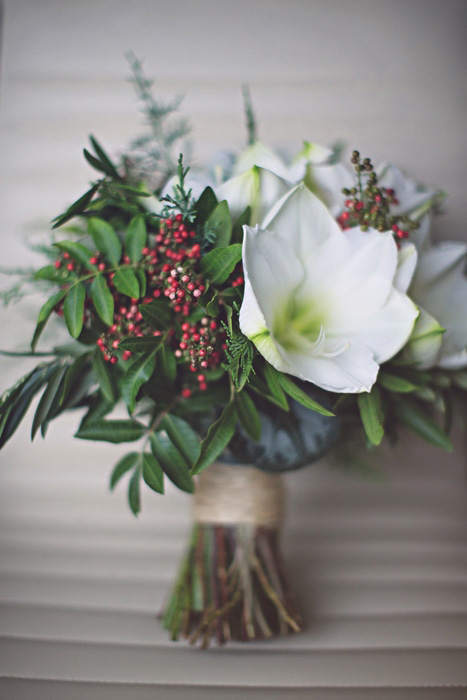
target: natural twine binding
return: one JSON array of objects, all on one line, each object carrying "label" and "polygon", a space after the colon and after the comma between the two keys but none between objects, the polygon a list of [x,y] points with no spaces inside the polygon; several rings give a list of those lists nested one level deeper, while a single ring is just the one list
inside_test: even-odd
[{"label": "natural twine binding", "polygon": [[266,473],[252,467],[215,463],[197,477],[194,498],[194,519],[196,523],[239,524],[251,524],[276,529],[280,526],[284,511],[284,489],[281,475]]}]

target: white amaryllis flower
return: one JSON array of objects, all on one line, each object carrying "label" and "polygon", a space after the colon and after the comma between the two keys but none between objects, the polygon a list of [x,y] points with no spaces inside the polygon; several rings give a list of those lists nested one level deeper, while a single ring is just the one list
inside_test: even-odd
[{"label": "white amaryllis flower", "polygon": [[321,201],[302,184],[285,195],[267,216],[262,229],[245,227],[243,254],[245,285],[244,298],[240,312],[240,327],[269,363],[279,370],[294,375],[332,392],[349,393],[369,391],[376,379],[380,363],[389,359],[401,349],[411,332],[418,310],[406,295],[396,290],[393,285],[397,264],[397,249],[391,234],[355,229],[343,232]]},{"label": "white amaryllis flower", "polygon": [[[436,334],[435,323],[438,328],[438,344],[437,353],[432,343],[432,353],[419,365],[425,368],[436,366],[445,369],[457,369],[467,366],[467,278],[465,273],[467,257],[467,244],[456,242],[447,242],[427,248],[420,253],[408,294],[424,310],[420,321],[425,317],[425,331],[432,332],[428,339],[435,340]],[[440,329],[445,331],[440,336]],[[424,349],[427,350],[427,345],[423,345]]]},{"label": "white amaryllis flower", "polygon": [[341,163],[332,163],[333,150],[305,141],[303,148],[289,164],[279,155],[263,143],[256,142],[239,155],[234,165],[232,178],[217,187],[216,194],[219,199],[226,199],[234,218],[242,213],[249,205],[252,209],[250,225],[261,224],[263,218],[280,196],[302,180],[310,190],[322,200],[332,213],[337,215],[343,208],[345,197],[342,193],[342,188],[354,186],[354,180],[350,171]]}]

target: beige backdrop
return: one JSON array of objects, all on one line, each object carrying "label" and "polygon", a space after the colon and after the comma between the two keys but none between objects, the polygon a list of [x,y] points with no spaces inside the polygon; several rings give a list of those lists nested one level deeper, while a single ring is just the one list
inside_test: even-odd
[{"label": "beige backdrop", "polygon": [[[372,483],[330,470],[324,462],[288,477],[291,505],[284,545],[308,628],[300,637],[200,654],[168,642],[152,615],[161,605],[189,526],[189,499],[172,490],[163,498],[145,492],[142,515],[135,521],[126,507],[123,487],[110,497],[107,488],[108,474],[123,450],[119,447],[72,442],[78,418],[70,415],[52,426],[46,441],[30,446],[27,424],[1,454],[0,493],[0,697],[7,699],[164,699],[204,698],[435,699],[463,698],[467,681],[467,607],[465,445],[457,432],[457,453],[448,456],[407,436],[400,447],[381,458],[390,483]],[[1,265],[39,265],[39,257],[24,248],[25,237],[38,242],[50,219],[81,193],[92,175],[80,152],[92,132],[113,152],[123,148],[141,124],[123,53],[130,49],[143,58],[163,97],[185,93],[184,110],[192,121],[196,162],[204,163],[221,148],[241,148],[245,138],[240,85],[250,83],[262,138],[292,153],[305,138],[328,145],[339,138],[376,160],[390,159],[429,185],[439,185],[450,193],[436,227],[437,237],[465,239],[465,37],[467,5],[463,0],[289,0],[285,2],[262,0],[132,0],[7,0],[4,5],[0,125]],[[1,347],[25,347],[41,299],[32,297],[2,312]],[[1,360],[0,391],[26,370],[28,361]]]}]

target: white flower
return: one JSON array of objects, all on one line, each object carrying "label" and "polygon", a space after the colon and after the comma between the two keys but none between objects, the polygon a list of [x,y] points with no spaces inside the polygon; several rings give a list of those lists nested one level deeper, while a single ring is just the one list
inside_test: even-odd
[{"label": "white flower", "polygon": [[341,189],[354,186],[354,179],[350,171],[341,163],[332,163],[333,150],[305,141],[303,148],[288,166],[284,159],[263,143],[257,142],[245,150],[236,160],[233,170],[233,177],[215,189],[218,199],[226,199],[234,219],[242,213],[249,205],[252,209],[250,225],[262,224],[262,219],[277,200],[290,188],[301,181],[336,215],[342,211],[345,198]]},{"label": "white flower", "polygon": [[[429,339],[434,340],[436,336],[436,323],[438,330],[438,348],[433,347],[431,353],[419,365],[425,368],[436,366],[446,369],[456,369],[467,366],[467,278],[465,274],[467,255],[467,244],[454,242],[447,242],[424,249],[419,255],[413,278],[409,288],[409,295],[423,310],[426,317],[423,321],[423,314],[414,331],[425,329]],[[431,332],[429,320],[431,318]]]},{"label": "white flower", "polygon": [[251,339],[267,361],[279,370],[297,376],[330,391],[342,393],[369,391],[376,379],[380,363],[389,359],[399,351],[411,333],[418,310],[406,295],[396,290],[393,285],[397,263],[397,249],[391,234],[353,229],[343,233],[322,202],[302,184],[284,196],[267,216],[262,229],[245,227],[243,258],[245,277],[245,292],[240,314],[240,326],[244,334]]},{"label": "white flower", "polygon": [[221,185],[215,188],[215,193],[219,201],[227,200],[230,212],[234,221],[244,212],[247,207],[251,207],[250,223],[255,224],[260,222],[266,213],[284,194],[290,187],[289,183],[268,169],[255,165],[248,170],[228,180]]},{"label": "white flower", "polygon": [[396,215],[410,214],[412,219],[418,219],[431,209],[435,202],[444,196],[442,192],[433,189],[423,188],[413,180],[409,178],[400,170],[396,167],[388,163],[384,163],[377,167],[378,181],[378,186],[394,190],[397,203],[391,205],[391,214]]}]

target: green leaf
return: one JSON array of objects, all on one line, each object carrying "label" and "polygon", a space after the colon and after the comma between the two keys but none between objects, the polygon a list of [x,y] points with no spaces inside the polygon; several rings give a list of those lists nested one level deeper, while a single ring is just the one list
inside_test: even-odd
[{"label": "green leaf", "polygon": [[68,291],[64,303],[63,312],[64,310],[64,317],[70,334],[73,338],[77,338],[80,334],[83,326],[83,322],[85,295],[85,289],[81,281],[72,285]]},{"label": "green leaf", "polygon": [[131,298],[139,299],[140,289],[138,280],[133,270],[123,267],[116,270],[113,278],[113,282],[116,288],[123,294]]},{"label": "green leaf", "polygon": [[118,189],[133,195],[137,197],[143,197],[145,198],[153,196],[152,193],[142,189],[137,189],[133,187],[120,183],[116,184]]},{"label": "green leaf", "polygon": [[216,239],[214,244],[214,248],[227,247],[230,242],[232,231],[232,222],[227,201],[223,199],[215,208],[209,216],[205,224],[205,231],[212,230],[216,235]]},{"label": "green leaf", "polygon": [[144,218],[140,215],[133,218],[130,222],[125,239],[125,250],[131,261],[136,263],[142,258],[142,250],[146,244],[147,238],[147,232]]},{"label": "green leaf", "polygon": [[290,410],[287,403],[287,409],[283,409],[283,404],[278,402],[276,398],[269,393],[267,385],[261,380],[256,376],[249,376],[248,387],[255,392],[273,404],[280,407],[283,410]]},{"label": "green leaf", "polygon": [[206,313],[212,317],[216,317],[219,313],[219,304],[217,292],[214,292],[211,299],[210,300],[206,305],[205,307]]},{"label": "green leaf", "polygon": [[277,403],[283,410],[288,411],[289,409],[289,405],[280,380],[281,374],[273,366],[266,362],[263,371],[270,393],[275,398]]},{"label": "green leaf", "polygon": [[140,483],[141,469],[137,468],[134,472],[129,482],[128,491],[128,500],[130,508],[134,515],[137,516],[141,509],[140,488]]},{"label": "green leaf", "polygon": [[161,423],[161,428],[165,430],[171,441],[180,452],[189,465],[193,465],[199,457],[200,449],[200,442],[197,436],[188,423],[179,417],[167,414]]},{"label": "green leaf", "polygon": [[19,379],[12,387],[3,393],[0,399],[0,415],[4,414],[16,400],[20,394],[27,382],[40,371],[41,367],[39,366]]},{"label": "green leaf", "polygon": [[168,381],[172,382],[175,380],[177,373],[177,369],[175,356],[173,351],[165,345],[161,345],[158,354],[161,361],[161,367],[163,374]]},{"label": "green leaf", "polygon": [[88,230],[93,239],[98,251],[102,253],[112,264],[117,265],[121,259],[122,249],[121,243],[112,226],[107,222],[102,219],[95,217],[89,218]]},{"label": "green leaf", "polygon": [[230,287],[223,290],[220,295],[224,303],[229,304],[233,304],[234,302],[241,303],[243,297],[241,289],[238,285],[237,287]]},{"label": "green leaf", "polygon": [[[90,353],[86,352],[77,357],[71,365],[66,370],[63,380],[60,393],[58,397],[58,404],[60,405],[67,406],[69,396],[77,383],[82,381],[83,373],[87,373],[89,369]],[[50,415],[53,415],[51,410]]]},{"label": "green leaf", "polygon": [[384,371],[380,370],[378,377],[378,384],[390,391],[398,393],[409,393],[421,388],[410,381],[397,375]]},{"label": "green leaf", "polygon": [[28,409],[34,396],[47,381],[57,368],[57,364],[41,365],[33,370],[24,383],[20,381],[7,396],[7,400],[2,405],[2,411],[0,449],[14,433]]},{"label": "green leaf", "polygon": [[90,135],[90,140],[95,152],[101,163],[106,169],[105,171],[109,176],[118,181],[122,180],[122,179],[114,165],[103,149],[93,135]]},{"label": "green leaf", "polygon": [[113,322],[114,310],[114,299],[108,287],[105,277],[101,274],[97,274],[94,278],[91,287],[91,296],[96,310],[99,316],[106,325],[111,326]]},{"label": "green leaf", "polygon": [[137,440],[142,437],[146,429],[144,425],[134,420],[101,420],[94,423],[81,426],[75,435],[76,438],[98,441],[105,441],[113,443],[131,442]]},{"label": "green leaf", "polygon": [[205,222],[209,216],[216,207],[218,203],[217,198],[212,188],[208,186],[202,193],[196,203],[196,216],[194,224],[196,228],[201,224]]},{"label": "green leaf", "polygon": [[455,385],[461,389],[467,391],[467,371],[457,371],[452,373],[452,380]]},{"label": "green leaf", "polygon": [[98,190],[100,186],[100,183],[96,183],[83,195],[77,200],[66,210],[64,214],[60,215],[53,220],[54,224],[52,228],[55,229],[62,225],[72,218],[81,214],[86,210],[94,195]]},{"label": "green leaf", "polygon": [[251,208],[249,205],[238,218],[235,222],[233,227],[232,238],[232,243],[238,243],[242,244],[244,235],[243,228],[244,225],[250,225],[251,217]]},{"label": "green leaf", "polygon": [[90,423],[96,422],[108,414],[114,408],[114,403],[110,402],[99,392],[93,395],[93,396],[88,410],[82,419],[80,427]]},{"label": "green leaf", "polygon": [[326,416],[331,417],[335,415],[330,411],[322,406],[305,393],[302,389],[298,387],[292,379],[288,375],[278,372],[277,378],[283,390],[292,398],[307,408]]},{"label": "green leaf", "polygon": [[114,371],[112,366],[104,360],[102,353],[98,347],[93,355],[93,369],[101,389],[103,396],[110,402],[114,404],[118,397],[118,388]]},{"label": "green leaf", "polygon": [[164,493],[164,473],[157,459],[151,453],[143,453],[143,468],[142,473],[145,483],[153,490],[162,494]]},{"label": "green leaf", "polygon": [[401,401],[397,401],[394,406],[394,411],[397,418],[425,440],[436,446],[449,451],[453,451],[453,446],[450,440],[443,430],[424,412],[420,406],[406,398]]},{"label": "green leaf", "polygon": [[158,348],[164,340],[162,336],[149,336],[145,337],[129,337],[119,342],[119,349],[128,350],[134,352],[147,352]]},{"label": "green leaf", "polygon": [[155,349],[148,355],[144,355],[137,358],[128,369],[122,381],[121,390],[122,396],[128,409],[129,413],[133,413],[135,406],[135,402],[137,394],[141,386],[149,380],[154,371],[156,363]]},{"label": "green leaf", "polygon": [[190,493],[194,492],[194,484],[190,472],[188,464],[182,455],[171,441],[167,434],[163,432],[157,433],[150,433],[150,439],[152,451],[155,457],[170,480],[180,489]]},{"label": "green leaf", "polygon": [[59,391],[62,379],[67,369],[67,366],[59,366],[50,378],[37,407],[32,424],[31,435],[31,440],[33,440],[39,428],[48,421],[50,409],[51,409]]},{"label": "green leaf", "polygon": [[38,270],[34,275],[34,280],[43,280],[62,283],[64,282],[68,275],[68,271],[62,269],[58,269],[53,265],[48,265]]},{"label": "green leaf", "polygon": [[253,440],[258,441],[261,436],[261,422],[259,414],[252,400],[244,390],[241,390],[235,397],[239,420],[242,426],[247,433]]},{"label": "green leaf", "polygon": [[115,466],[112,472],[110,480],[110,489],[113,490],[118,482],[123,476],[127,472],[138,465],[140,460],[140,453],[136,452],[132,452],[124,456]]},{"label": "green leaf", "polygon": [[242,246],[239,244],[235,244],[222,248],[216,248],[205,255],[201,262],[201,271],[212,284],[221,284],[229,277],[242,257]]},{"label": "green leaf", "polygon": [[83,148],[83,154],[88,163],[96,170],[105,174],[109,174],[107,170],[104,165],[100,161],[100,160],[93,155],[85,148]]},{"label": "green leaf", "polygon": [[138,298],[145,297],[147,284],[146,275],[143,269],[138,267],[134,270],[139,286],[139,294]]},{"label": "green leaf", "polygon": [[168,304],[161,300],[155,300],[147,304],[139,304],[139,310],[143,317],[154,329],[161,330],[165,330],[170,328],[172,324],[172,314],[168,306]]},{"label": "green leaf", "polygon": [[363,426],[367,437],[370,442],[375,445],[379,445],[384,435],[383,418],[379,391],[375,385],[370,393],[365,392],[358,394],[358,405]]},{"label": "green leaf", "polygon": [[37,323],[31,344],[31,349],[34,351],[37,345],[37,343],[40,337],[51,314],[59,302],[63,299],[67,292],[67,289],[62,289],[47,300],[41,309],[38,316]]},{"label": "green leaf", "polygon": [[89,261],[93,254],[85,245],[71,241],[63,241],[52,244],[61,251],[68,253],[70,257],[84,266],[88,269],[96,269],[96,266]]},{"label": "green leaf", "polygon": [[198,474],[208,466],[218,457],[228,444],[234,434],[237,421],[237,411],[235,403],[231,402],[226,407],[221,415],[210,427],[206,436],[202,442],[200,455],[192,469],[192,474]]}]

